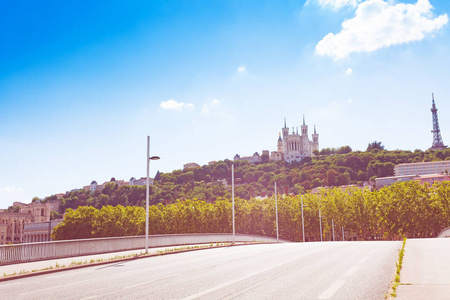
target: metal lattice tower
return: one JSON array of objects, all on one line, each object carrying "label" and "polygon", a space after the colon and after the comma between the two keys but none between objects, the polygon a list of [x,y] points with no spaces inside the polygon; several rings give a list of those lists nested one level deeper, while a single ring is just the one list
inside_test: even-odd
[{"label": "metal lattice tower", "polygon": [[431,131],[433,134],[433,142],[432,147],[428,150],[442,150],[448,147],[444,145],[440,132],[439,125],[438,121],[437,110],[434,99],[434,95],[432,92],[432,107],[431,109],[433,121],[433,130]]}]

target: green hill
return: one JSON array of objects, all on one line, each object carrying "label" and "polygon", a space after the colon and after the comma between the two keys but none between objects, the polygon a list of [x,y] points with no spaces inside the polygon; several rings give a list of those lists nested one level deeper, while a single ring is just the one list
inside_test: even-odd
[{"label": "green hill", "polygon": [[[270,162],[264,156],[261,163],[251,164],[246,161],[235,161],[234,166],[236,183],[235,192],[236,196],[244,199],[248,199],[258,196],[272,196],[276,181],[278,189],[284,193],[302,194],[316,187],[355,184],[361,185],[365,181],[372,180],[377,177],[393,176],[394,165],[402,163],[443,160],[450,159],[450,149],[439,151],[425,151],[417,150],[413,152],[400,150],[390,151],[375,148],[370,151],[352,151],[348,145],[337,149],[322,149],[314,158],[307,158],[298,163]],[[213,202],[219,199],[231,199],[231,167],[233,162],[229,160],[223,160],[210,165],[184,170],[176,170],[170,173],[157,173],[154,185],[150,187],[150,201],[152,205],[160,203],[168,204],[183,199],[195,199]],[[145,205],[145,186],[119,186],[113,182],[107,184],[103,190],[93,192],[84,190],[67,193],[61,200],[62,212],[67,208],[89,205],[100,208],[106,205],[141,206]],[[45,201],[56,198],[52,196],[43,200]]]}]

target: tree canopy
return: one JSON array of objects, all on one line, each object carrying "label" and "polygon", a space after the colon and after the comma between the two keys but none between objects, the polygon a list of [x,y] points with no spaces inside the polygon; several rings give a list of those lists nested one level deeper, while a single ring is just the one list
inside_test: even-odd
[{"label": "tree canopy", "polygon": [[[348,188],[323,189],[317,194],[308,193],[301,195],[278,196],[278,213],[280,238],[295,241],[302,241],[301,200],[304,204],[305,236],[307,241],[320,241],[319,209],[322,216],[323,238],[332,241],[333,223],[335,227],[335,240],[349,239],[368,240],[379,239],[396,240],[405,237],[413,238],[436,237],[440,231],[450,225],[450,182],[437,183],[432,186],[413,181],[400,183],[374,191],[368,189]],[[214,203],[198,200],[180,200],[167,205],[152,205],[149,209],[150,234],[191,233],[230,233],[232,230],[231,201],[218,198]],[[80,206],[76,210],[68,209],[64,221],[55,228],[53,238],[57,240],[102,237],[144,235],[145,231],[145,211],[143,207],[129,206],[128,207],[107,205],[99,209],[89,206]],[[236,215],[236,232],[269,236],[276,236],[274,196],[263,200],[252,199],[248,200],[237,198],[235,203]]]},{"label": "tree canopy", "polygon": [[375,142],[369,143],[369,144],[366,151],[369,152],[375,149],[382,150],[384,150],[384,147],[381,142],[373,141]]}]

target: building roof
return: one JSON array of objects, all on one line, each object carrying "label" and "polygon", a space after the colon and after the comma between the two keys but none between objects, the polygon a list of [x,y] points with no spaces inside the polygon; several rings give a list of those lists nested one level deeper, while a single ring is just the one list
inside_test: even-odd
[{"label": "building roof", "polygon": [[192,162],[190,163],[184,164],[184,169],[189,168],[196,167],[200,167],[200,165],[196,164],[198,163]]},{"label": "building roof", "polygon": [[420,180],[421,179],[432,178],[439,178],[446,177],[450,177],[448,174],[444,174],[440,173],[441,174],[435,174],[419,175]]},{"label": "building roof", "polygon": [[414,174],[416,175],[407,175],[397,176],[393,176],[385,177],[375,178],[375,181],[382,180],[397,179],[406,178],[410,178],[415,177],[420,175]]},{"label": "building roof", "polygon": [[396,165],[395,167],[401,166],[414,165],[420,165],[431,164],[435,164],[450,163],[450,161],[445,161],[445,160],[443,161],[439,161],[425,162],[409,163],[404,163]]}]

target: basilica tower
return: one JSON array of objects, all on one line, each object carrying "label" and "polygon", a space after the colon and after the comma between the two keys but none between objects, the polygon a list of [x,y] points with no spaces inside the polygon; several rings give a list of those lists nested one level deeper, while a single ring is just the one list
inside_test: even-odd
[{"label": "basilica tower", "polygon": [[283,126],[282,130],[283,140],[288,134],[289,136],[289,129],[286,125],[286,117],[284,120],[284,128]]},{"label": "basilica tower", "polygon": [[316,127],[314,124],[314,133],[312,135],[312,140],[311,151],[314,152],[314,150],[320,151],[319,150],[319,136],[316,132]]},{"label": "basilica tower", "polygon": [[308,127],[305,123],[305,118],[303,114],[303,124],[301,126],[301,135],[304,136],[308,136]]},{"label": "basilica tower", "polygon": [[278,141],[277,146],[277,151],[281,153],[285,152],[284,151],[283,141],[281,137],[281,133],[280,132]]}]

